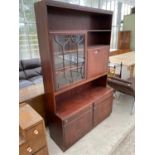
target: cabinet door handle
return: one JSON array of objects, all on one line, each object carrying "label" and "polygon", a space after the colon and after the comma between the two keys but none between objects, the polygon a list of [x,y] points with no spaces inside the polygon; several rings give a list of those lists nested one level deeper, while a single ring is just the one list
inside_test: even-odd
[{"label": "cabinet door handle", "polygon": [[38,130],[34,130],[34,134],[37,135],[39,133]]},{"label": "cabinet door handle", "polygon": [[32,152],[32,148],[30,147],[28,147],[27,150],[29,153]]}]

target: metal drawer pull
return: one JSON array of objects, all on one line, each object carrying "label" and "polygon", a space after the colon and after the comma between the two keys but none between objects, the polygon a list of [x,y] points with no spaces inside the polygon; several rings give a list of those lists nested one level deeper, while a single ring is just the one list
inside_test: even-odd
[{"label": "metal drawer pull", "polygon": [[38,130],[34,130],[34,134],[38,135],[37,134],[39,133]]},{"label": "metal drawer pull", "polygon": [[27,150],[28,152],[32,152],[32,148],[30,147],[28,147]]}]

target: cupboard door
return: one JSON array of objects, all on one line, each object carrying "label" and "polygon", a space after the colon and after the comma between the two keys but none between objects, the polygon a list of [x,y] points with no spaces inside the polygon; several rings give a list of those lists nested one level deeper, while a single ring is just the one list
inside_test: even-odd
[{"label": "cupboard door", "polygon": [[89,78],[97,76],[101,74],[103,74],[107,72],[108,70],[108,64],[109,50],[109,46],[105,46],[105,47],[90,49],[88,51],[88,69],[87,78]]},{"label": "cupboard door", "polygon": [[85,78],[85,34],[80,34],[76,33],[70,34],[64,33],[66,34],[57,34],[53,33],[52,36],[53,56],[54,68],[53,66],[54,75],[55,89],[56,91],[60,89],[70,85]]},{"label": "cupboard door", "polygon": [[64,128],[64,144],[66,150],[68,148],[73,144],[83,136],[89,131],[91,130],[93,125],[92,120],[93,113],[92,110],[92,106],[91,109],[90,109],[85,112],[81,114],[73,120],[65,124],[63,128]]},{"label": "cupboard door", "polygon": [[112,94],[111,96],[104,100],[98,101],[97,100],[94,104],[94,118],[93,125],[95,126],[101,122],[106,118],[109,116],[112,111],[112,103],[113,99]]}]

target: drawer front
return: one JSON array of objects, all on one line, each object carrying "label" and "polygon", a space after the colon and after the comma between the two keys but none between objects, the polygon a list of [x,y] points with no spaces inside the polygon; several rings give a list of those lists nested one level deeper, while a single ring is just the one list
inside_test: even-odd
[{"label": "drawer front", "polygon": [[31,147],[26,143],[25,143],[19,146],[19,155],[32,155],[33,152]]},{"label": "drawer front", "polygon": [[42,148],[41,150],[34,154],[35,155],[48,155],[48,148],[46,147]]},{"label": "drawer front", "polygon": [[109,49],[107,45],[105,48],[93,49],[88,50],[88,70],[87,77],[89,78],[100,75],[101,74],[103,74],[107,72],[108,70],[108,63],[109,53]]},{"label": "drawer front", "polygon": [[94,120],[93,122],[94,126],[95,126],[101,122],[106,118],[109,116],[112,111],[112,104],[113,98],[111,95],[110,97],[104,100],[98,102],[98,100],[94,105],[94,111],[93,109],[94,116]]},{"label": "drawer front", "polygon": [[46,145],[46,138],[45,134],[44,125],[42,121],[41,123],[29,129],[26,133],[26,135],[27,139],[26,139],[28,144],[32,149],[33,152],[39,151],[38,150]]},{"label": "drawer front", "polygon": [[80,115],[74,120],[73,120],[67,124],[63,127],[64,137],[64,146],[66,150],[68,148],[73,144],[79,139],[83,136],[89,131],[91,130],[93,125],[92,120],[93,112],[92,112],[93,110],[92,109]]}]

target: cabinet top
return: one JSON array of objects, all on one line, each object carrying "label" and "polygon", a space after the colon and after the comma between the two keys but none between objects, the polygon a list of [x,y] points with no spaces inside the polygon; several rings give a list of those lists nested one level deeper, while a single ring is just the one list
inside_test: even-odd
[{"label": "cabinet top", "polygon": [[59,8],[63,8],[75,10],[80,11],[91,13],[102,14],[108,14],[112,15],[113,13],[113,11],[111,11],[100,9],[94,8],[83,6],[78,5],[74,4],[71,4],[63,2],[59,2],[51,0],[45,0],[45,2],[47,6],[51,6]]},{"label": "cabinet top", "polygon": [[43,118],[29,105],[25,103],[21,104],[20,103],[19,112],[19,125],[22,130],[28,129],[29,128],[43,120]]}]

